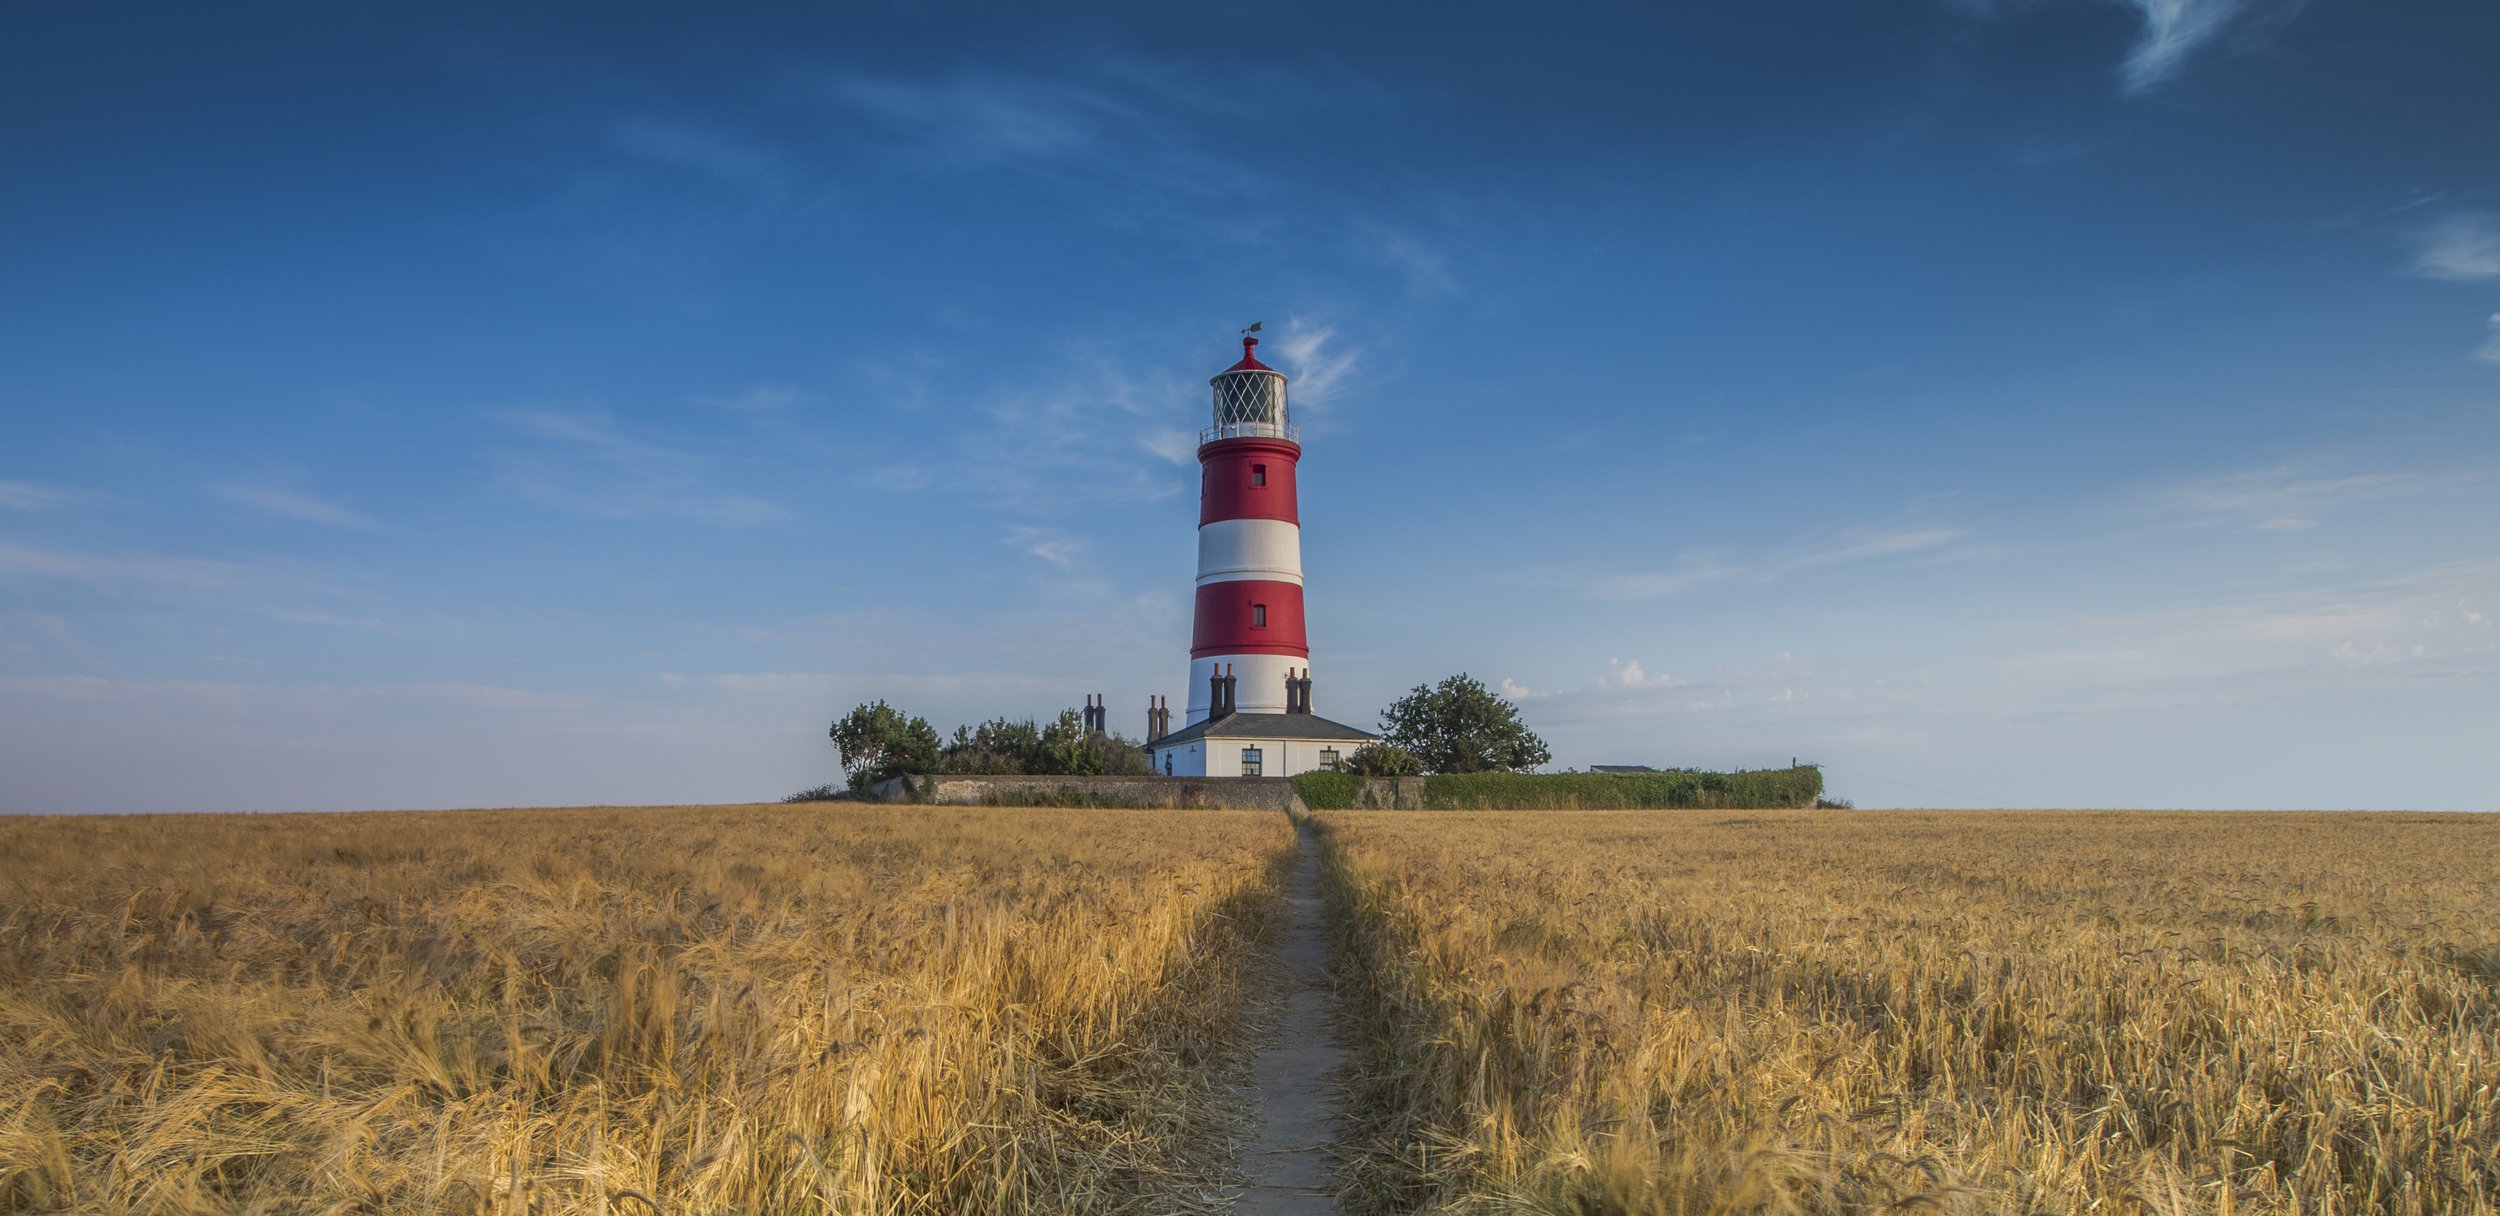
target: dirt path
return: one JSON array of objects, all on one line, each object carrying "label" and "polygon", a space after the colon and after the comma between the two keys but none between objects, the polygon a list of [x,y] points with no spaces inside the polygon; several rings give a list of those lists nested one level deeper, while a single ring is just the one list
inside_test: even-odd
[{"label": "dirt path", "polygon": [[1332,1020],[1331,951],[1320,890],[1319,846],[1306,827],[1301,832],[1302,855],[1287,888],[1289,919],[1281,944],[1281,997],[1252,1069],[1259,1130],[1244,1152],[1243,1166],[1252,1184],[1232,1209],[1241,1216],[1333,1213],[1330,1146],[1334,1130],[1333,1075],[1346,1061]]}]

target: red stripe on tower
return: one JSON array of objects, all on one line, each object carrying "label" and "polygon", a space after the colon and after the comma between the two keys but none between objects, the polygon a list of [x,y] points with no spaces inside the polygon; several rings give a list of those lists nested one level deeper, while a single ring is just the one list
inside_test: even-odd
[{"label": "red stripe on tower", "polygon": [[1210,380],[1214,398],[1213,424],[1201,436],[1202,487],[1198,569],[1187,721],[1196,724],[1209,714],[1210,676],[1227,671],[1236,677],[1234,709],[1239,712],[1284,713],[1287,709],[1287,673],[1308,666],[1300,558],[1296,468],[1301,451],[1287,405],[1287,378],[1256,360],[1256,338],[1244,337],[1243,359]]},{"label": "red stripe on tower", "polygon": [[1308,650],[1300,584],[1281,581],[1259,580],[1229,580],[1199,585],[1196,592],[1192,658],[1240,655],[1286,655],[1307,658]]},{"label": "red stripe on tower", "polygon": [[1254,518],[1279,520],[1299,524],[1295,469],[1300,452],[1299,444],[1287,440],[1244,437],[1219,441],[1205,446],[1200,453],[1202,465],[1201,525],[1221,520]]}]

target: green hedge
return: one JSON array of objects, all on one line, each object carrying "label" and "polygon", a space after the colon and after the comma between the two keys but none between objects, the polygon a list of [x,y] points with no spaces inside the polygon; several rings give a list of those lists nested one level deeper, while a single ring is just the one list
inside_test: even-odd
[{"label": "green hedge", "polygon": [[1295,790],[1308,808],[1315,810],[1348,808],[1362,792],[1365,778],[1355,774],[1335,771],[1315,770],[1295,775],[1292,779]]},{"label": "green hedge", "polygon": [[[1432,775],[1426,779],[1424,805],[1429,809],[1633,809],[1656,808],[1800,808],[1813,806],[1823,790],[1821,771],[1813,765],[1785,769],[1753,770],[1728,773],[1682,770],[1647,773],[1574,773],[1552,774],[1480,773]],[[1305,792],[1304,800],[1315,808],[1322,805]]]}]

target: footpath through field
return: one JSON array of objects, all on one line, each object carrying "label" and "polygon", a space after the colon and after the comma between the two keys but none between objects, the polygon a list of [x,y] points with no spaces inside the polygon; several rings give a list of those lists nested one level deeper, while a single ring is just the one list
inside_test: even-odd
[{"label": "footpath through field", "polygon": [[1331,946],[1320,889],[1320,849],[1307,825],[1299,825],[1301,856],[1287,887],[1288,924],[1281,942],[1282,997],[1253,1066],[1260,1130],[1244,1155],[1244,1166],[1253,1183],[1233,1210],[1243,1216],[1282,1216],[1333,1212],[1330,1145],[1335,1117],[1331,1079],[1346,1061],[1332,1018]]}]

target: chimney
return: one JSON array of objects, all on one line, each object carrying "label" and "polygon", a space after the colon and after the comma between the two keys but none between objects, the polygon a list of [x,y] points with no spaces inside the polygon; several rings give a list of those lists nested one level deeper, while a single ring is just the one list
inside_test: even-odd
[{"label": "chimney", "polygon": [[1304,714],[1314,714],[1312,699],[1312,687],[1313,681],[1308,668],[1304,668],[1299,681],[1300,687],[1300,712]]},{"label": "chimney", "polygon": [[1223,712],[1227,716],[1237,712],[1237,677],[1234,673],[1234,664],[1226,663],[1222,683],[1222,692]]},{"label": "chimney", "polygon": [[1227,712],[1224,702],[1224,692],[1225,680],[1220,668],[1212,671],[1210,677],[1210,696],[1208,714],[1208,720],[1224,717]]}]

